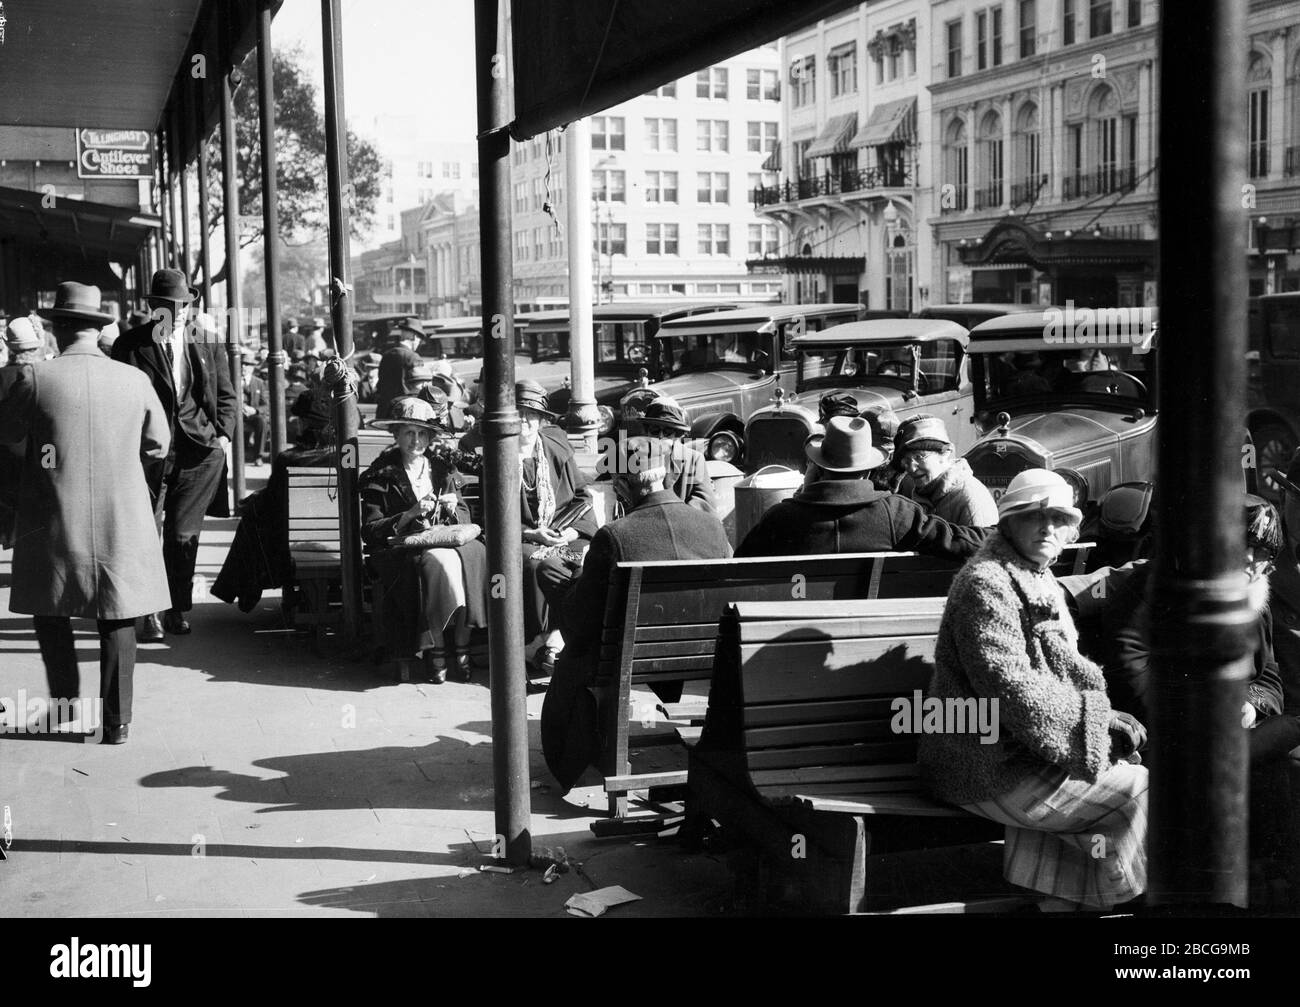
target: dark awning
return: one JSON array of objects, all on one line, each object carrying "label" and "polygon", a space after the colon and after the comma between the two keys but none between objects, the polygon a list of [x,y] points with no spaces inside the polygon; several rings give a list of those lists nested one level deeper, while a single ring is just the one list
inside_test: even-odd
[{"label": "dark awning", "polygon": [[781,165],[781,145],[777,143],[767,157],[762,163],[760,167],[761,171],[780,171]]},{"label": "dark awning", "polygon": [[516,120],[510,125],[511,135],[519,141],[646,93],[662,85],[783,36],[856,5],[857,0],[805,0],[795,5],[786,0],[662,0],[637,4],[615,0],[512,0],[510,10]]},{"label": "dark awning", "polygon": [[852,139],[850,146],[854,149],[910,140],[915,131],[916,97],[909,97],[878,105],[873,109],[865,125]]},{"label": "dark awning", "polygon": [[1086,232],[1072,232],[1068,238],[1061,232],[1046,232],[1025,225],[1014,219],[998,222],[978,243],[958,249],[962,265],[980,268],[1035,268],[1046,271],[1064,266],[1146,267],[1155,265],[1156,243],[1153,239],[1098,237]]},{"label": "dark awning", "polygon": [[126,208],[68,198],[55,199],[52,206],[43,206],[43,194],[0,186],[0,231],[9,239],[32,239],[48,245],[72,247],[84,252],[100,253],[110,260],[132,263],[141,246],[160,225],[160,217]]},{"label": "dark awning", "polygon": [[821,133],[808,149],[805,156],[809,158],[827,156],[846,152],[851,149],[850,142],[857,129],[857,113],[849,113],[830,118]]}]

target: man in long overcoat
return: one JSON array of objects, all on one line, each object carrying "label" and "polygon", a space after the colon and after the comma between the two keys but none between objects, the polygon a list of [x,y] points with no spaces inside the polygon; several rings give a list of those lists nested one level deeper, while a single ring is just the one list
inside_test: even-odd
[{"label": "man in long overcoat", "polygon": [[53,699],[74,699],[79,689],[79,674],[70,617],[96,619],[100,640],[101,697],[106,742],[124,742],[131,717],[136,640],[134,618],[165,606],[168,596],[166,575],[143,464],[165,459],[171,441],[167,417],[148,379],[134,369],[104,357],[97,347],[98,331],[113,318],[101,311],[99,288],[70,282],[59,285],[54,306],[39,313],[52,320],[61,355],[27,369],[0,404],[0,440],[28,439],[17,512],[10,607],[13,612],[32,616]]},{"label": "man in long overcoat", "polygon": [[[192,610],[192,582],[204,516],[222,487],[226,461],[225,450],[235,433],[237,402],[223,344],[201,325],[189,324],[188,315],[195,293],[179,270],[161,269],[153,275],[148,299],[155,319],[122,335],[113,346],[113,359],[141,369],[150,380],[167,416],[172,436],[172,449],[162,464],[151,467],[148,476],[156,513],[160,519],[170,598],[160,629],[181,636],[191,631],[184,614]],[[156,619],[150,618],[143,639],[154,642],[163,639]]]},{"label": "man in long overcoat", "polygon": [[418,393],[416,372],[422,361],[415,349],[424,335],[419,319],[413,318],[404,319],[389,336],[389,347],[382,356],[378,371],[375,399],[377,406],[375,419],[387,419],[393,399],[398,397]]}]

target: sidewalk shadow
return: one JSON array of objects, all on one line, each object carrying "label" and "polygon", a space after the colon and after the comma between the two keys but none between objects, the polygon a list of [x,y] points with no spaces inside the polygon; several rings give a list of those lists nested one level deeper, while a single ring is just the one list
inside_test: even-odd
[{"label": "sidewalk shadow", "polygon": [[[460,856],[423,851],[361,848],[333,846],[265,846],[250,844],[204,843],[203,856],[210,857],[267,860],[309,860],[401,863],[434,866],[455,865],[463,862]],[[83,853],[117,856],[128,855],[195,857],[194,845],[190,843],[163,843],[58,839],[32,839],[16,838],[10,848],[11,852],[68,854]]]},{"label": "sidewalk shadow", "polygon": [[[390,746],[354,751],[335,751],[265,758],[251,764],[271,775],[257,776],[197,764],[143,775],[138,784],[145,788],[216,789],[216,800],[262,805],[255,813],[385,808],[423,810],[491,810],[494,805],[492,744],[443,735],[426,745],[415,747]],[[533,773],[548,789],[532,791],[537,810],[551,818],[590,817],[590,811],[568,805],[558,797],[558,789],[536,759]],[[459,725],[455,730],[490,735],[490,723],[476,721]],[[530,750],[536,752],[540,728],[536,720],[530,722]]]}]

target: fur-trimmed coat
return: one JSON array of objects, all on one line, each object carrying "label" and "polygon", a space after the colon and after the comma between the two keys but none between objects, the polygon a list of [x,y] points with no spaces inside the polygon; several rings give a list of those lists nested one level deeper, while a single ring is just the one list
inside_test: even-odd
[{"label": "fur-trimmed coat", "polygon": [[966,459],[957,459],[941,476],[923,489],[913,487],[912,498],[937,516],[953,524],[966,526],[991,527],[998,523],[997,505],[991,493],[974,475]]},{"label": "fur-trimmed coat", "polygon": [[935,666],[928,697],[998,699],[999,738],[994,744],[982,744],[979,734],[935,733],[920,736],[918,758],[924,778],[939,797],[960,806],[992,799],[1013,789],[1022,778],[1046,766],[1057,766],[1076,778],[1094,782],[1112,763],[1109,725],[1113,714],[1101,669],[1079,652],[1077,632],[1051,570],[1032,568],[996,530],[953,580],[936,642]]}]

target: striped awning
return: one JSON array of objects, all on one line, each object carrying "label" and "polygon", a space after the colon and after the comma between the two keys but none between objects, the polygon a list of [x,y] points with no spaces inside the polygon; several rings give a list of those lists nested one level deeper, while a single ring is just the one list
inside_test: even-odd
[{"label": "striped awning", "polygon": [[780,171],[781,165],[781,147],[778,142],[760,166],[760,170],[765,171]]},{"label": "striped awning", "polygon": [[805,156],[809,158],[826,156],[848,152],[851,148],[851,141],[857,129],[857,112],[831,117],[817,138],[808,149]]},{"label": "striped awning", "polygon": [[914,96],[878,105],[872,111],[865,125],[852,139],[850,146],[855,149],[909,140],[915,132],[916,100]]}]

